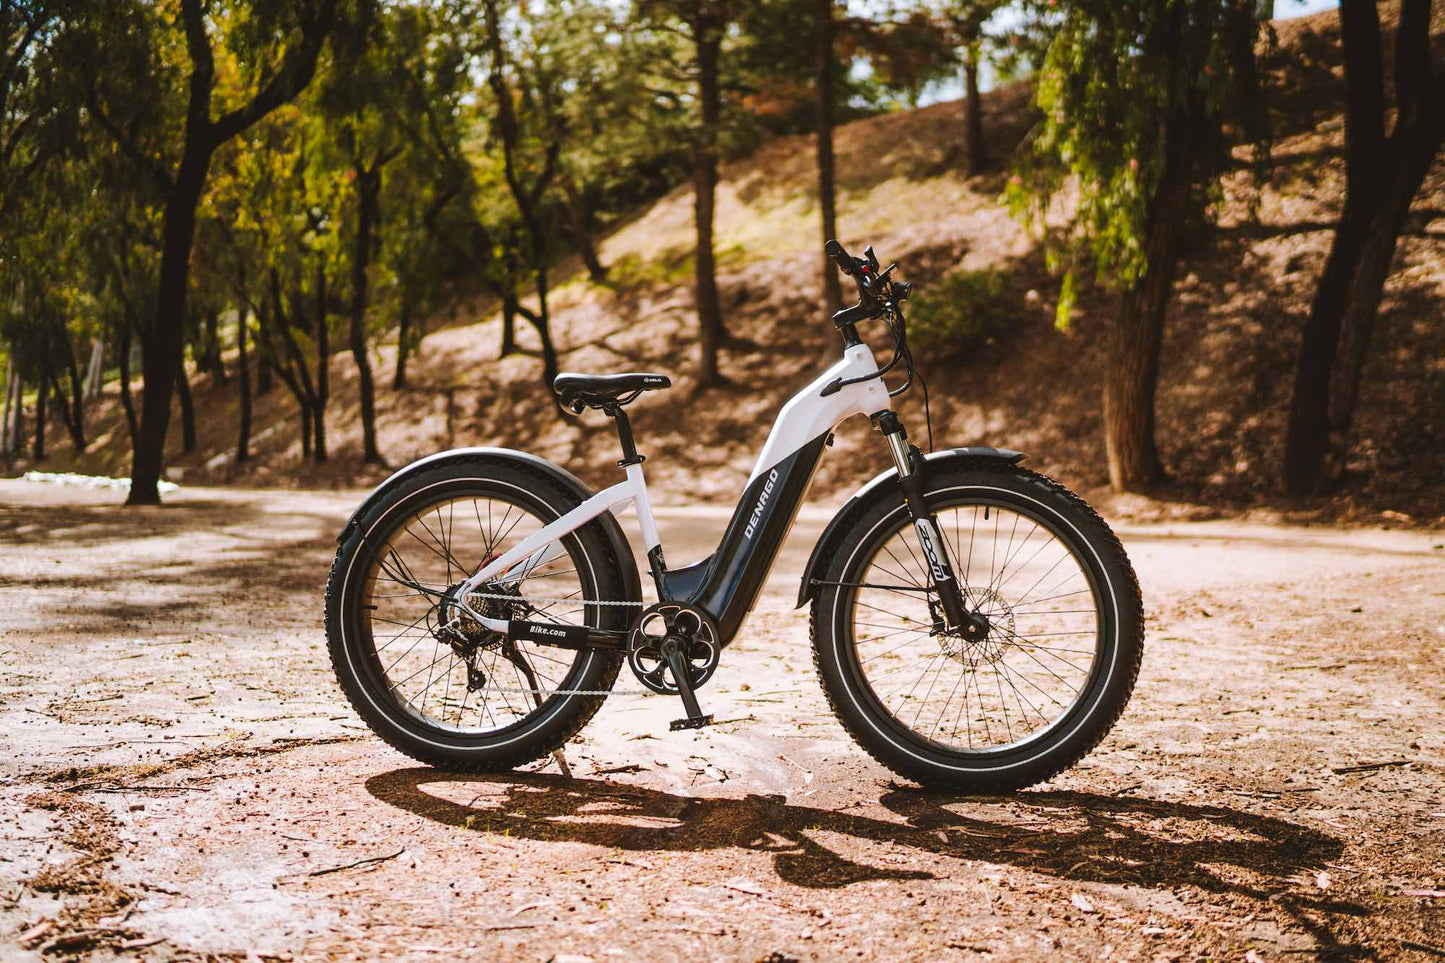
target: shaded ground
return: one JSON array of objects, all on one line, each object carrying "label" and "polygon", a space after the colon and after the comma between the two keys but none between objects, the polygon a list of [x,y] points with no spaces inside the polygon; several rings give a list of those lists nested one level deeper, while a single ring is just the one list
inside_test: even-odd
[{"label": "shaded ground", "polygon": [[[615,696],[567,752],[575,779],[555,771],[459,778],[417,767],[366,735],[333,684],[320,630],[320,594],[336,531],[359,495],[182,490],[165,509],[115,510],[115,494],[0,481],[0,958],[77,953],[106,958],[463,956],[538,961],[580,953],[595,959],[1101,958],[1358,958],[1445,954],[1445,534],[1204,522],[1124,527],[1150,611],[1148,648],[1135,700],[1111,737],[1077,769],[1037,789],[998,799],[931,795],[901,785],[854,747],[829,715],[812,674],[804,615],[789,610],[801,564],[826,511],[802,518],[751,621],[702,699],[723,723],[696,733],[668,733],[676,707],[665,697]],[[715,509],[673,509],[662,519],[672,558],[701,555],[724,522]]]}]

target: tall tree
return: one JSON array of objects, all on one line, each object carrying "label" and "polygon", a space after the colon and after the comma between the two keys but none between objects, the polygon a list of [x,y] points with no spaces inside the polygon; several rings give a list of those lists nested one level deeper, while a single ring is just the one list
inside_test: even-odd
[{"label": "tall tree", "polygon": [[[557,372],[557,355],[551,335],[548,303],[550,247],[554,234],[552,209],[547,194],[559,175],[566,120],[560,108],[563,77],[561,65],[551,60],[544,45],[520,39],[509,45],[496,0],[485,0],[489,62],[488,81],[494,100],[496,138],[500,147],[503,178],[515,206],[527,241],[527,263],[535,280],[536,310],[517,303],[512,307],[534,326],[541,342],[544,381],[549,387]],[[526,118],[518,113],[518,103],[528,109]]]},{"label": "tall tree", "polygon": [[[1253,48],[1261,30],[1253,0],[1077,0],[1067,8],[1047,54],[1035,96],[1043,117],[1035,138],[1028,179],[1014,177],[1009,192],[1017,210],[1030,211],[1041,223],[1044,207],[1071,177],[1079,187],[1078,205],[1069,236],[1076,254],[1093,257],[1100,277],[1119,288],[1119,299],[1111,321],[1103,403],[1106,450],[1111,484],[1118,491],[1143,491],[1155,486],[1164,476],[1155,436],[1155,397],[1161,341],[1177,265],[1187,239],[1201,227],[1219,176],[1231,161],[1231,138],[1252,127],[1249,105],[1257,103]],[[1072,306],[1073,274],[1069,273],[1058,307],[1064,323]]]},{"label": "tall tree", "polygon": [[737,5],[718,0],[646,0],[640,4],[640,12],[662,30],[680,32],[687,49],[680,73],[693,81],[688,99],[695,103],[687,133],[691,148],[696,238],[694,279],[696,307],[699,320],[699,347],[698,384],[707,385],[719,382],[718,354],[726,335],[718,292],[714,237],[717,187],[723,140],[723,59],[728,27],[739,11]]},{"label": "tall tree", "polygon": [[69,0],[0,0],[0,219],[48,160],[67,148],[70,134],[68,121],[73,120],[73,105],[67,105],[54,84],[53,72],[60,66],[51,55],[56,36],[74,4]]},{"label": "tall tree", "polygon": [[985,33],[985,25],[1004,4],[1003,0],[949,0],[942,10],[950,28],[951,40],[957,45],[964,83],[964,128],[963,135],[965,169],[970,176],[982,172],[990,160],[985,138],[979,81],[981,68],[988,38]]},{"label": "tall tree", "polygon": [[[837,237],[835,157],[833,141],[836,55],[835,45],[834,0],[813,0],[816,9],[815,42],[816,49],[814,90],[816,160],[822,244]],[[830,316],[842,307],[842,292],[838,269],[830,257],[821,253],[822,286],[824,307]]]},{"label": "tall tree", "polygon": [[[133,128],[117,118],[120,106],[105,51],[113,35],[133,36],[133,22],[146,22],[151,34],[146,40],[160,50],[172,27],[161,21],[161,10],[119,3],[85,26],[92,52],[77,62],[78,69],[89,70],[87,107],[92,120],[114,139],[121,150],[154,180],[161,207],[162,254],[155,300],[155,316],[142,342],[145,389],[139,435],[135,438],[129,504],[158,504],[166,435],[186,315],[190,259],[199,204],[215,151],[283,104],[292,100],[311,82],[322,47],[335,24],[338,0],[300,0],[286,4],[229,5],[203,0],[180,0],[176,25],[183,38],[186,61],[184,106],[179,116],[163,117],[147,139],[138,138]],[[226,90],[225,104],[236,104],[215,117],[213,107],[219,78],[212,30],[222,25],[227,52],[240,62],[239,78],[259,78],[247,90]],[[171,65],[152,59],[149,76],[128,77],[128,96],[134,98],[140,90],[165,91],[174,75]]]},{"label": "tall tree", "polygon": [[1345,191],[1343,208],[1315,292],[1298,356],[1287,431],[1283,470],[1286,489],[1295,494],[1306,494],[1339,480],[1351,446],[1351,430],[1369,344],[1400,233],[1412,203],[1445,140],[1445,72],[1431,66],[1431,0],[1402,0],[1394,45],[1395,121],[1388,134],[1384,55],[1378,9],[1374,0],[1341,0],[1340,19],[1345,61]]}]

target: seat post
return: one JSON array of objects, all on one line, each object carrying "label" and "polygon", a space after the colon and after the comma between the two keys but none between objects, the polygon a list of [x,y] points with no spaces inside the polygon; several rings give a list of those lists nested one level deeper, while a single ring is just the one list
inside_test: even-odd
[{"label": "seat post", "polygon": [[623,459],[618,462],[619,467],[626,467],[636,464],[641,464],[646,458],[637,452],[628,417],[621,405],[609,404],[604,407],[604,413],[615,420],[623,455]]}]

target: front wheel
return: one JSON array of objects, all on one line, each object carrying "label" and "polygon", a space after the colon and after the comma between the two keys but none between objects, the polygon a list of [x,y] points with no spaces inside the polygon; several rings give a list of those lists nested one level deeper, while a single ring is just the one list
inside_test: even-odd
[{"label": "front wheel", "polygon": [[927,786],[989,791],[1014,790],[1047,779],[1074,764],[1107,734],[1126,706],[1140,667],[1143,645],[1142,603],[1135,574],[1117,538],[1085,501],[1046,477],[1019,467],[972,461],[929,465],[925,498],[942,534],[967,606],[987,620],[988,631],[982,639],[967,639],[946,627],[903,497],[897,492],[864,509],[844,536],[814,600],[811,616],[815,659],[822,685],[838,717],[860,745],[887,768]]}]

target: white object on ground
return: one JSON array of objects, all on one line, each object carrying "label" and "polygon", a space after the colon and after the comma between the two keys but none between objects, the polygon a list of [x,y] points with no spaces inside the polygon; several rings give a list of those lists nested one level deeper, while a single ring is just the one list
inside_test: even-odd
[{"label": "white object on ground", "polygon": [[[103,476],[91,476],[68,472],[55,473],[32,471],[27,471],[22,478],[28,482],[47,483],[129,491],[132,481],[128,478],[111,478]],[[180,486],[172,482],[162,480],[158,484],[158,492],[167,493],[178,490]]]}]

